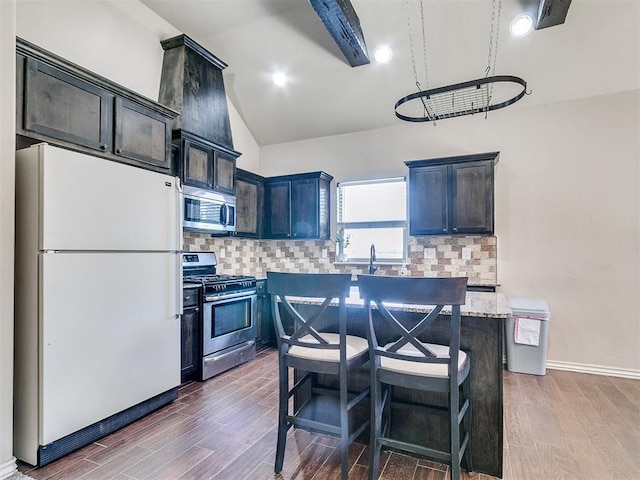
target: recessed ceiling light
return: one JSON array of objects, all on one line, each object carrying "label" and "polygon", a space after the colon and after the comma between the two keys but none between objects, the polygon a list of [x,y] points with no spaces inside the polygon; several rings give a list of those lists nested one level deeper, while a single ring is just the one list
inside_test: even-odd
[{"label": "recessed ceiling light", "polygon": [[393,56],[392,49],[387,45],[383,44],[378,46],[374,50],[374,59],[380,64],[385,64],[389,63]]},{"label": "recessed ceiling light", "polygon": [[510,32],[512,36],[517,37],[521,37],[525,36],[531,32],[533,28],[533,18],[529,13],[524,13],[516,16],[512,21],[510,25]]},{"label": "recessed ceiling light", "polygon": [[283,87],[287,82],[287,78],[285,74],[281,72],[277,72],[273,74],[272,79],[273,83],[279,87]]}]

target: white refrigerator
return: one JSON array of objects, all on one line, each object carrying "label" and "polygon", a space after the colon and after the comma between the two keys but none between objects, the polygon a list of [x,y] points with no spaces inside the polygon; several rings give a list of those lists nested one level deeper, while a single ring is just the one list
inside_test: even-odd
[{"label": "white refrigerator", "polygon": [[16,152],[16,270],[14,456],[32,465],[43,465],[132,421],[175,398],[180,380],[180,317],[182,306],[182,249],[181,192],[178,178],[47,145],[41,144]]}]

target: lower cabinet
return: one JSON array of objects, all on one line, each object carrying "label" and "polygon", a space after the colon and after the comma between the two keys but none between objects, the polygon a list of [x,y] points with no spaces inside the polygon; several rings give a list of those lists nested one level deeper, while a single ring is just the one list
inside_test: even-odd
[{"label": "lower cabinet", "polygon": [[256,347],[259,350],[269,347],[276,347],[277,343],[274,324],[273,323],[271,311],[270,297],[267,292],[266,283],[266,279],[258,279],[256,283],[257,285],[257,315],[256,319],[257,329],[257,334]]},{"label": "lower cabinet", "polygon": [[201,357],[200,348],[201,342],[200,335],[201,327],[200,329],[201,320],[200,316],[201,310],[199,306],[200,292],[200,288],[185,288],[183,292],[183,313],[181,319],[181,383],[190,380],[195,379],[197,375]]}]

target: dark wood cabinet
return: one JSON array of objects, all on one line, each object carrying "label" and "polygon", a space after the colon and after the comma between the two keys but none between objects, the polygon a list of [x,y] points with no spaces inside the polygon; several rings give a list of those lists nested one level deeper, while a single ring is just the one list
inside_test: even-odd
[{"label": "dark wood cabinet", "polygon": [[153,164],[166,169],[171,169],[171,119],[159,114],[144,106],[128,100],[117,97],[115,101],[115,128],[114,151],[116,155],[146,163]]},{"label": "dark wood cabinet", "polygon": [[236,173],[236,159],[241,154],[190,135],[183,131],[178,138],[174,139],[176,155],[176,160],[183,184],[215,191],[232,195],[236,193],[235,177]]},{"label": "dark wood cabinet", "polygon": [[234,156],[224,152],[216,151],[214,157],[214,166],[213,170],[214,176],[213,186],[214,190],[220,191],[225,193],[234,194],[236,189],[235,179],[236,165],[236,156]]},{"label": "dark wood cabinet", "polygon": [[410,235],[492,234],[494,230],[494,166],[498,160],[498,151],[490,153],[405,162],[409,168],[409,223]]},{"label": "dark wood cabinet", "polygon": [[410,235],[447,233],[450,231],[449,210],[450,198],[448,184],[448,166],[443,165],[429,167],[410,169],[409,180],[409,192],[410,204],[409,211]]},{"label": "dark wood cabinet", "polygon": [[265,238],[288,238],[305,239],[312,238],[329,239],[330,215],[330,184],[333,178],[324,172],[313,172],[309,173],[267,178],[265,185],[266,215]]},{"label": "dark wood cabinet", "polygon": [[183,292],[183,313],[181,319],[181,383],[196,378],[201,357],[200,347],[201,343],[200,334],[201,329],[200,306],[200,288],[185,288]]},{"label": "dark wood cabinet", "polygon": [[277,343],[274,323],[272,317],[270,297],[267,293],[266,283],[267,279],[258,279],[256,283],[257,291],[257,314],[256,318],[257,334],[256,346],[258,350],[271,346],[276,347]]},{"label": "dark wood cabinet", "polygon": [[291,237],[291,182],[287,180],[283,181],[278,181],[268,180],[265,185],[265,195],[267,203],[265,219],[266,225],[265,237],[270,238],[287,238]]},{"label": "dark wood cabinet", "polygon": [[114,96],[92,84],[32,58],[25,58],[26,69],[24,77],[23,116],[22,131],[26,134],[37,134],[57,139],[96,150],[110,151],[112,129],[109,123],[112,118],[111,108]]},{"label": "dark wood cabinet", "polygon": [[182,177],[183,184],[210,189],[213,187],[213,162],[214,150],[197,142],[193,142],[182,138],[180,151],[181,153]]},{"label": "dark wood cabinet", "polygon": [[18,136],[18,145],[23,146],[43,141],[56,145],[165,173],[171,170],[171,126],[176,112],[19,38],[16,40],[17,64],[16,132]]},{"label": "dark wood cabinet", "polygon": [[494,229],[494,162],[490,160],[468,163],[463,163],[451,165],[451,183],[453,191],[453,198],[451,219],[452,223],[452,229],[454,233],[493,233]]},{"label": "dark wood cabinet", "polygon": [[256,174],[240,169],[236,169],[236,230],[233,234],[234,236],[256,238],[262,237],[263,228],[264,206],[264,178]]}]

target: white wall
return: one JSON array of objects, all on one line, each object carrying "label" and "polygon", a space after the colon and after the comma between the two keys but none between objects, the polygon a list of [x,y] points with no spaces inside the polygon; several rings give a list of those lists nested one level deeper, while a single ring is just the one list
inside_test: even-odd
[{"label": "white wall", "polygon": [[478,116],[444,120],[436,125],[399,123],[397,127],[260,148],[261,174],[272,175],[322,169],[333,175],[337,182],[407,174],[404,161],[408,160],[493,151],[502,152],[496,170],[496,232],[498,239],[498,282],[506,295],[539,297],[547,300],[552,314],[548,359],[575,368],[610,369],[640,375],[640,198],[640,90],[617,94],[537,107],[526,107],[526,98],[521,104],[490,114],[488,119]]},{"label": "white wall", "polygon": [[14,198],[15,176],[14,160],[15,142],[15,1],[0,1],[0,479],[5,478],[14,473],[16,469],[15,459],[13,455],[13,343],[14,227]]},{"label": "white wall", "polygon": [[[149,98],[158,100],[163,53],[160,41],[183,33],[165,21],[137,0],[47,1],[29,0],[17,0],[16,35]],[[240,167],[255,171],[259,161],[259,150],[254,139],[234,107],[230,104],[230,118],[235,149],[243,154],[237,163]]]}]

